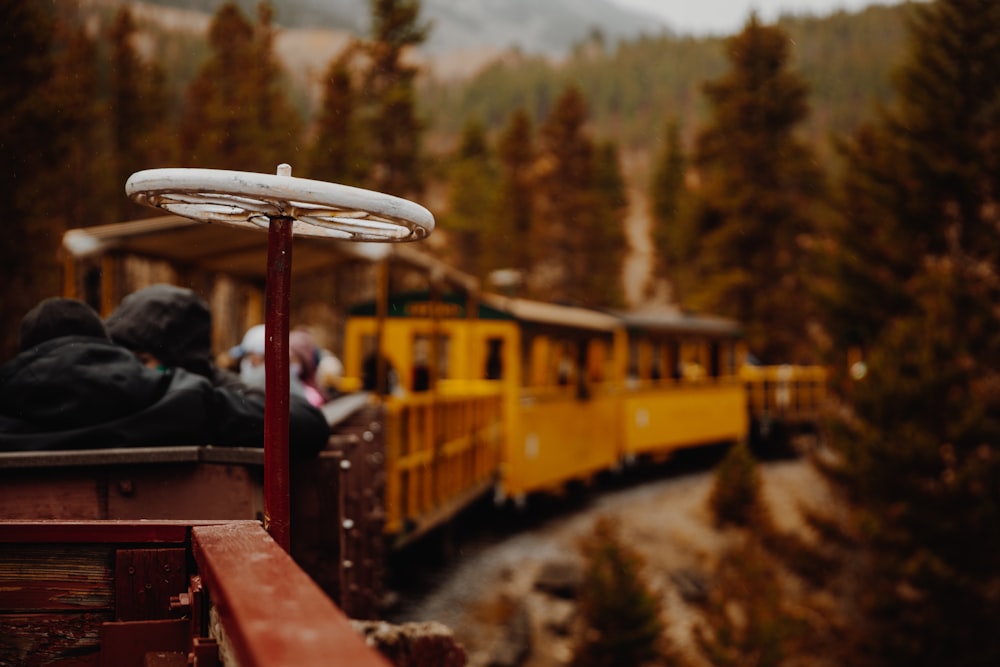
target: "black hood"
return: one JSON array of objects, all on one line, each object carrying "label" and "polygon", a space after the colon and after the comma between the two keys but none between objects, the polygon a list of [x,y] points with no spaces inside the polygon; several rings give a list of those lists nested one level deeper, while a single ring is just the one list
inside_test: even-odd
[{"label": "black hood", "polygon": [[50,340],[25,351],[0,368],[0,415],[8,425],[21,422],[26,430],[33,430],[41,426],[54,430],[93,425],[135,413],[158,401],[169,385],[169,378],[165,373],[144,367],[133,354],[109,341],[87,336],[66,336]]},{"label": "black hood", "polygon": [[131,350],[150,353],[168,367],[179,367],[212,379],[215,374],[211,345],[211,313],[206,301],[190,289],[164,284],[157,284],[137,291],[125,297],[119,306],[107,319],[105,323],[113,341]]},{"label": "black hood", "polygon": [[20,327],[19,350],[23,351],[49,340],[59,337],[77,335],[109,339],[108,334],[104,325],[96,311],[87,304],[79,300],[59,297],[52,297],[42,301],[23,317]]}]

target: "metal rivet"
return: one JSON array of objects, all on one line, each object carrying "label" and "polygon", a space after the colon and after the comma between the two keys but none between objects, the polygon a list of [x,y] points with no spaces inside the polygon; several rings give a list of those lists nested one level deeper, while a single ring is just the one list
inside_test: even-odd
[{"label": "metal rivet", "polygon": [[351,465],[350,461],[346,460],[342,460],[340,464],[340,467],[345,470],[350,469]]},{"label": "metal rivet", "polygon": [[374,439],[374,434],[370,431],[365,431],[362,436],[365,442],[372,442]]},{"label": "metal rivet", "polygon": [[352,561],[348,560],[344,560],[342,563],[342,567],[346,569],[353,567],[353,565]]},{"label": "metal rivet", "polygon": [[354,524],[353,520],[352,520],[348,518],[348,519],[343,520],[342,525],[344,529],[349,530],[353,528]]}]

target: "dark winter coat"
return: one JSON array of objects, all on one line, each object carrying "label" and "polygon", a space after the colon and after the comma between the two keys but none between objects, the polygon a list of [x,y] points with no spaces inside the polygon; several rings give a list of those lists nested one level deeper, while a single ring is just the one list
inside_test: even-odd
[{"label": "dark winter coat", "polygon": [[[214,386],[207,378],[178,368],[165,371],[146,368],[131,352],[111,342],[96,337],[64,336],[35,345],[0,368],[0,451],[27,451],[179,445],[263,446],[264,396]],[[323,415],[301,398],[290,397],[290,447],[295,453],[313,454],[327,443],[329,430]]]}]

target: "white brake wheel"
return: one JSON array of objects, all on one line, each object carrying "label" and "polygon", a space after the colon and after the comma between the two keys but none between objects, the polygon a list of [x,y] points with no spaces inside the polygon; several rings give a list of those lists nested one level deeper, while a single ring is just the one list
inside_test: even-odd
[{"label": "white brake wheel", "polygon": [[405,199],[365,189],[290,176],[290,167],[281,164],[278,175],[210,169],[164,168],[136,172],[126,182],[126,194],[136,202],[193,219],[236,226],[268,229],[271,217],[293,218],[292,231],[294,235],[357,241],[411,241],[426,237],[434,228],[434,216],[424,207]]}]

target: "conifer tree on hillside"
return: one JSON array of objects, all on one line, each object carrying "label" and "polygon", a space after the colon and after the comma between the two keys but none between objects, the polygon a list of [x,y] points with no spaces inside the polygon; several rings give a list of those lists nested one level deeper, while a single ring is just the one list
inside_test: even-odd
[{"label": "conifer tree on hillside", "polygon": [[181,159],[186,165],[272,173],[278,163],[292,161],[298,146],[299,121],[281,89],[279,73],[273,55],[273,31],[270,24],[271,13],[267,5],[261,5],[259,26],[252,25],[234,3],[226,3],[219,8],[209,29],[211,55],[189,87],[180,123]]},{"label": "conifer tree on hillside", "polygon": [[875,664],[983,665],[1000,663],[1000,638],[995,631],[1000,614],[1000,361],[1000,230],[998,224],[1000,93],[1000,5],[989,0],[940,0],[914,6],[910,54],[895,80],[898,99],[876,126],[855,138],[848,153],[853,173],[844,183],[845,219],[831,246],[839,265],[855,282],[843,285],[845,302],[868,284],[868,301],[882,319],[868,317],[864,329],[850,331],[839,309],[830,330],[844,337],[836,343],[861,342],[867,353],[868,375],[844,390],[850,411],[838,426],[833,443],[842,454],[841,475],[856,506],[871,560],[862,574],[859,656]]},{"label": "conifer tree on hillside", "polygon": [[109,116],[112,151],[116,163],[113,171],[118,195],[115,200],[119,206],[111,206],[115,220],[124,220],[150,214],[150,209],[133,203],[121,193],[129,176],[138,170],[156,167],[169,162],[170,137],[167,131],[168,109],[164,72],[159,65],[143,61],[136,50],[134,42],[136,27],[131,8],[122,7],[117,13],[108,31],[111,51]]},{"label": "conifer tree on hillside", "polygon": [[687,293],[693,282],[688,276],[695,256],[696,239],[690,228],[694,217],[685,214],[685,178],[689,160],[682,146],[679,123],[674,119],[669,119],[665,125],[664,138],[655,163],[650,189],[652,221],[651,238],[655,253],[653,278],[670,281],[675,294],[682,298]]},{"label": "conifer tree on hillside", "polygon": [[711,118],[697,138],[694,160],[701,182],[696,223],[699,235],[698,260],[699,285],[687,305],[739,319],[745,324],[750,350],[765,361],[782,362],[808,359],[806,327],[810,320],[804,277],[807,271],[803,242],[812,232],[823,180],[810,149],[796,136],[796,129],[808,116],[807,85],[790,68],[790,45],[787,35],[777,28],[763,25],[752,15],[742,32],[726,41],[730,68],[723,76],[706,84],[703,89],[711,106]]},{"label": "conifer tree on hillside", "polygon": [[255,62],[252,70],[257,99],[255,107],[259,132],[261,159],[273,169],[282,162],[294,162],[301,149],[302,121],[287,95],[287,81],[274,51],[275,29],[273,25],[274,9],[270,2],[261,2],[257,9],[257,22],[254,28],[253,50]]},{"label": "conifer tree on hillside", "polygon": [[323,80],[323,97],[317,123],[317,134],[309,153],[309,178],[357,186],[364,185],[369,166],[369,157],[365,151],[365,143],[359,121],[360,96],[350,68],[355,49],[348,49],[330,63]]},{"label": "conifer tree on hillside", "polygon": [[[41,208],[45,204],[43,178],[59,156],[47,140],[59,134],[58,110],[51,105],[48,92],[54,66],[52,53],[54,22],[49,9],[33,0],[14,0],[0,3],[0,20],[6,38],[0,41],[0,68],[4,73],[0,83],[0,102],[4,111],[0,116],[0,134],[5,144],[0,153],[0,199],[5,202],[4,223],[0,225],[0,321],[15,323],[42,297],[47,295],[41,280],[47,268],[40,260],[50,247],[36,251],[31,243],[44,229],[45,213]],[[0,330],[0,358],[6,359],[13,355],[17,346],[17,327],[7,326]]]},{"label": "conifer tree on hillside", "polygon": [[442,221],[442,227],[448,231],[453,262],[464,271],[484,277],[497,265],[494,219],[490,215],[496,196],[495,186],[496,170],[488,144],[483,124],[475,118],[466,123],[457,154],[449,173],[449,209]]},{"label": "conifer tree on hillside", "polygon": [[583,303],[595,306],[609,306],[620,307],[624,305],[622,271],[628,244],[625,227],[629,204],[617,146],[613,141],[605,141],[597,146],[594,157],[594,191],[596,199],[594,214],[590,217],[591,225],[589,229],[581,230],[581,256],[585,269],[581,271],[580,294],[585,296]]},{"label": "conifer tree on hillside", "polygon": [[569,86],[559,97],[541,127],[537,165],[538,213],[530,238],[534,251],[541,254],[535,256],[529,280],[531,290],[536,294],[545,294],[552,301],[586,303],[588,298],[580,288],[586,268],[583,250],[585,230],[592,230],[595,211],[594,176],[594,146],[584,127],[587,116],[585,101],[578,87]]},{"label": "conifer tree on hillside", "polygon": [[430,26],[419,23],[420,0],[371,0],[372,36],[365,46],[369,61],[364,81],[366,135],[372,143],[370,148],[373,170],[370,186],[375,189],[399,196],[407,196],[420,192],[423,186],[419,166],[423,124],[417,116],[414,83],[418,69],[407,62],[406,57],[410,49],[422,43],[426,38]]},{"label": "conifer tree on hillside", "polygon": [[497,233],[497,258],[495,268],[512,269],[526,275],[532,262],[530,235],[535,219],[535,179],[534,172],[535,150],[532,123],[526,111],[522,108],[512,113],[498,140],[497,149],[500,173],[499,192],[494,214]]},{"label": "conifer tree on hillside", "polygon": [[585,559],[585,571],[579,599],[580,613],[584,624],[582,636],[578,640],[571,663],[572,667],[614,667],[620,665],[669,665],[677,662],[664,635],[664,625],[661,615],[661,602],[645,581],[642,570],[644,563],[640,555],[625,544],[610,517],[601,517],[596,521],[592,533],[581,541],[581,550]]},{"label": "conifer tree on hillside", "polygon": [[60,132],[44,140],[58,156],[57,160],[47,166],[41,180],[43,191],[41,196],[49,211],[50,221],[57,227],[48,229],[49,239],[38,239],[52,254],[45,259],[52,263],[55,259],[55,250],[64,229],[109,222],[113,219],[105,204],[121,195],[124,183],[116,186],[113,180],[112,164],[103,130],[105,117],[99,96],[97,46],[82,26],[76,26],[60,21],[57,25],[54,70],[49,86],[49,103],[59,110]]}]

